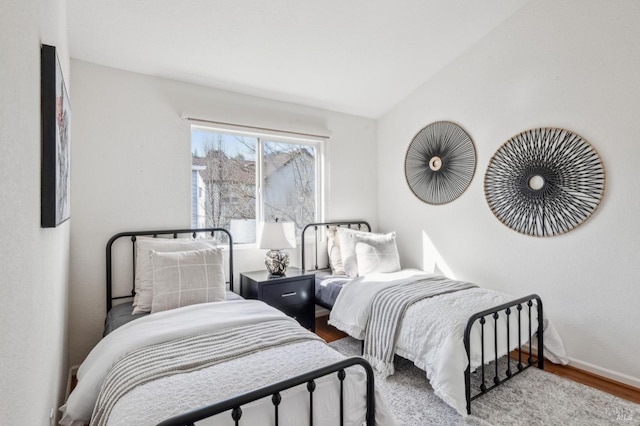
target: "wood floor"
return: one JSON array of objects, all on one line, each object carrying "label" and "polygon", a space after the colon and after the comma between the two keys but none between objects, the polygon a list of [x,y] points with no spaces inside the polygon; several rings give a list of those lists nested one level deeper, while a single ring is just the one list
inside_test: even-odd
[{"label": "wood floor", "polygon": [[[586,385],[614,395],[627,400],[640,404],[640,389],[639,389],[620,383],[611,380],[570,366],[562,366],[547,362],[545,364],[545,370],[557,375]],[[327,324],[328,316],[316,317],[316,334],[323,338],[325,341],[330,342],[347,336],[346,334]]]}]

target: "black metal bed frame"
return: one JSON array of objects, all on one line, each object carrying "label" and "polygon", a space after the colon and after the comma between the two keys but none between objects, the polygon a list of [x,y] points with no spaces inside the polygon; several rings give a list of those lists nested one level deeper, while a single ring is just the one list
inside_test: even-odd
[{"label": "black metal bed frame", "polygon": [[[240,425],[243,405],[270,396],[274,409],[275,426],[278,426],[278,408],[282,400],[280,392],[306,383],[306,388],[309,395],[309,425],[313,426],[313,393],[316,387],[315,380],[337,372],[337,377],[340,382],[340,424],[344,425],[344,381],[346,377],[346,368],[360,365],[365,370],[366,378],[366,426],[373,426],[375,422],[375,380],[372,368],[366,360],[360,357],[351,357],[294,377],[205,406],[177,415],[161,422],[158,426],[194,426],[195,422],[214,415],[230,411],[236,426]],[[136,240],[137,236],[145,236],[172,235],[175,239],[180,235],[191,235],[194,239],[198,234],[209,233],[212,237],[217,233],[223,233],[228,237],[229,259],[229,287],[233,292],[233,240],[229,230],[222,228],[199,228],[195,229],[185,229],[121,232],[110,238],[106,247],[106,300],[107,312],[112,308],[114,300],[132,298],[135,294],[135,272]],[[112,284],[113,278],[112,263],[113,245],[119,238],[130,237],[132,245],[132,286],[131,295],[119,296],[113,296]]]},{"label": "black metal bed frame", "polygon": [[[160,235],[173,235],[174,239],[181,235],[190,235],[194,239],[198,234],[209,233],[213,238],[216,233],[223,233],[228,237],[229,265],[229,288],[233,292],[233,242],[231,234],[226,228],[214,228],[183,229],[165,230],[143,231],[131,231],[118,233],[109,239],[106,248],[106,303],[107,313],[111,310],[114,300],[131,298],[135,296],[136,238],[139,236],[148,236],[157,237]],[[132,286],[130,295],[118,296],[113,296],[112,282],[113,278],[112,263],[112,252],[114,241],[124,237],[130,237],[132,244]]]},{"label": "black metal bed frame", "polygon": [[344,380],[346,376],[345,369],[352,366],[359,365],[365,369],[367,383],[366,388],[366,426],[373,426],[375,422],[374,372],[368,362],[361,357],[351,357],[338,362],[268,386],[245,393],[229,399],[193,410],[170,418],[158,424],[157,426],[194,426],[197,421],[222,413],[229,411],[235,425],[239,426],[242,415],[242,406],[250,402],[256,401],[271,396],[274,412],[274,425],[279,426],[279,406],[282,400],[281,391],[306,383],[306,388],[309,395],[309,425],[313,426],[313,414],[314,410],[313,399],[313,393],[316,387],[315,380],[333,373],[337,373],[337,377],[340,382],[340,425],[344,425]]},{"label": "black metal bed frame", "polygon": [[[526,352],[528,356],[524,365],[522,361],[523,345],[521,333],[521,312],[525,304],[528,309],[528,324],[529,336],[533,336],[531,312],[535,304],[537,311],[537,367],[544,370],[543,329],[543,305],[540,296],[532,294],[474,314],[469,319],[464,330],[464,343],[468,361],[468,365],[464,373],[467,414],[471,414],[471,402],[481,396],[520,373],[534,364],[530,345]],[[498,334],[496,325],[501,311],[506,317],[507,368],[502,377],[498,371],[498,356],[493,361],[495,365],[494,370],[493,384],[487,387],[485,379],[485,368],[484,325],[489,317],[494,320],[494,354],[498,354]],[[471,357],[470,336],[475,321],[479,321],[481,328],[481,363],[480,370],[481,382],[478,392],[472,395],[471,382]],[[360,230],[364,225],[371,231],[369,223],[363,220],[347,221],[312,223],[305,226],[302,233],[302,258],[301,262],[303,270],[305,269],[305,233],[308,228],[313,228],[315,233],[315,264],[313,270],[326,269],[318,266],[318,236],[320,228],[345,226],[349,228],[356,227]],[[515,307],[517,312],[518,330],[518,344],[516,350],[519,359],[515,370],[511,370],[510,348],[510,318]],[[328,309],[332,308],[317,300],[316,303]],[[362,341],[362,349],[364,352],[364,341]],[[530,340],[528,336],[525,343]]]}]

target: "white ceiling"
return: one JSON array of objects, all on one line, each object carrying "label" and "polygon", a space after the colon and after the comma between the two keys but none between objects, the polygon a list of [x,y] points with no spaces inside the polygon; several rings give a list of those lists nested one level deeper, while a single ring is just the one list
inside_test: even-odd
[{"label": "white ceiling", "polygon": [[181,0],[67,0],[67,7],[70,54],[72,58],[107,66],[242,93],[373,118],[381,116],[530,0]]}]

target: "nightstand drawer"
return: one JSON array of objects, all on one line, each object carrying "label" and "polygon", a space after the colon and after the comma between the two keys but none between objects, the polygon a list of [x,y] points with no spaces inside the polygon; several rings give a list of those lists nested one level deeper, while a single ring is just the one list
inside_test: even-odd
[{"label": "nightstand drawer", "polygon": [[310,280],[297,280],[299,281],[294,281],[264,285],[262,291],[262,300],[275,307],[302,304],[311,301],[313,297],[313,295],[311,291]]}]

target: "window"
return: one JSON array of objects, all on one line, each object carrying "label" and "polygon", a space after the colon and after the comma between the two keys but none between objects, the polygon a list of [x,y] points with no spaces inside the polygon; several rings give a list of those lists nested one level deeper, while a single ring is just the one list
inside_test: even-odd
[{"label": "window", "polygon": [[235,243],[256,243],[256,224],[261,221],[271,221],[275,220],[295,222],[298,236],[305,224],[318,221],[322,210],[322,166],[322,142],[317,141],[232,132],[194,125],[191,129],[192,161],[192,227],[224,227],[231,230]]}]

